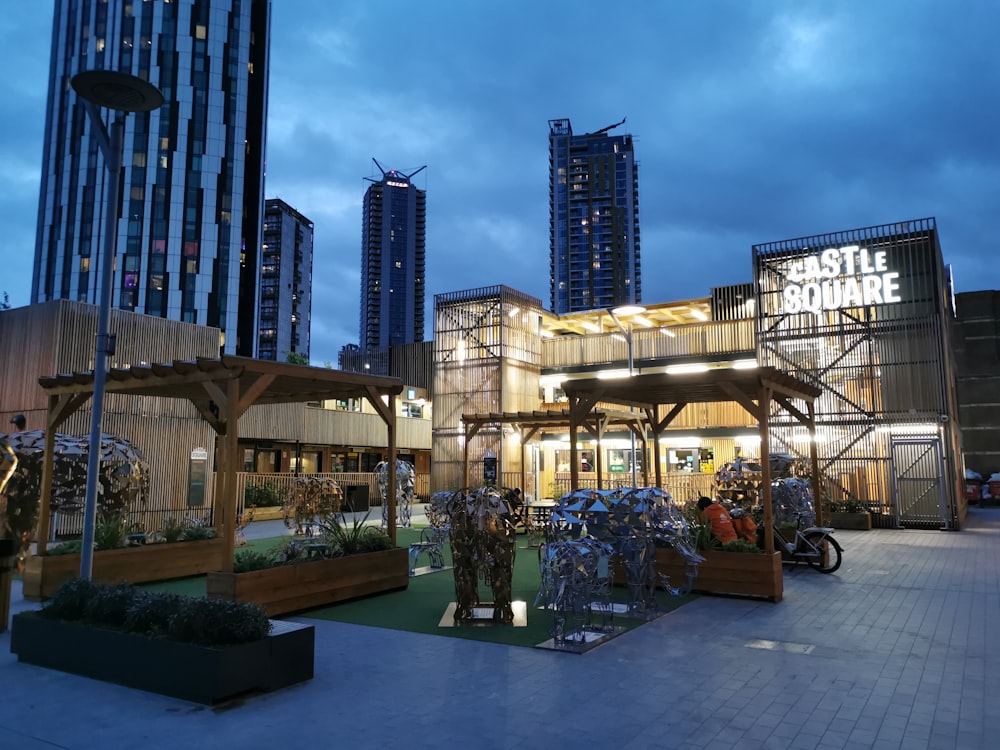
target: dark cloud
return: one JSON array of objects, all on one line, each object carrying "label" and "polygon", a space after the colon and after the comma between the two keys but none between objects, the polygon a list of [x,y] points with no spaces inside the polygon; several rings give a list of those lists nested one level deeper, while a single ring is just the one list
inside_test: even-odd
[{"label": "dark cloud", "polygon": [[[427,322],[431,328],[434,294],[507,283],[548,302],[548,119],[569,117],[578,133],[598,129],[626,117],[639,157],[643,297],[648,303],[703,296],[714,286],[750,281],[752,244],[935,215],[946,263],[953,263],[959,291],[1000,287],[991,222],[1000,214],[1000,140],[995,136],[1000,106],[1000,53],[995,41],[1000,5],[986,0],[851,0],[835,3],[798,0],[719,0],[711,3],[646,0],[615,4],[514,0],[504,3],[284,0],[273,4],[267,194],[280,196],[316,222],[313,361],[335,361],[340,346],[357,341],[361,200],[375,156],[386,168],[411,169],[428,165],[415,181],[428,191]],[[0,60],[24,74],[0,84],[0,115],[6,125],[0,147],[1,218],[21,256],[6,281],[14,304],[25,304],[30,282],[52,3],[12,5],[0,30]]]}]

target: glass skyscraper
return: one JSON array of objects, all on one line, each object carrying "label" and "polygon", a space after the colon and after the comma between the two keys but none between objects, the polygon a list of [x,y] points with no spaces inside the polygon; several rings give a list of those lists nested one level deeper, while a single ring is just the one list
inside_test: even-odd
[{"label": "glass skyscraper", "polygon": [[300,354],[308,360],[310,351],[311,300],[314,226],[310,220],[279,198],[266,199],[262,249],[259,337],[257,358],[286,362],[290,353]]},{"label": "glass skyscraper", "polygon": [[[266,0],[55,0],[52,49],[31,302],[66,299],[98,303],[105,209],[120,212],[111,306],[131,311],[221,328],[225,334],[223,352],[253,356],[256,341],[263,193],[270,1]],[[130,114],[126,119],[120,200],[109,201],[107,171],[86,113],[69,83],[77,72],[92,69],[119,70],[147,80],[162,91],[165,103],[153,112]],[[103,113],[109,129],[113,113]]]},{"label": "glass skyscraper", "polygon": [[360,308],[360,348],[364,350],[423,341],[424,329],[426,192],[417,188],[410,181],[423,167],[408,175],[395,170],[386,171],[374,160],[383,177],[369,186],[364,196],[363,209]]},{"label": "glass skyscraper", "polygon": [[632,135],[609,135],[608,131],[624,122],[587,134],[574,135],[569,119],[549,120],[550,174],[550,279],[552,312],[560,314],[641,303],[641,283],[638,203],[638,166],[635,160]]}]

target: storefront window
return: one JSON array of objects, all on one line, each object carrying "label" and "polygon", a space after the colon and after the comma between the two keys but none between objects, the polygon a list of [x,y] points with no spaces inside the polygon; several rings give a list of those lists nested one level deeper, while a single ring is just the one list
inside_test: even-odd
[{"label": "storefront window", "polygon": [[689,449],[670,449],[669,458],[670,472],[712,473],[715,469],[713,451],[707,448],[693,448]]}]

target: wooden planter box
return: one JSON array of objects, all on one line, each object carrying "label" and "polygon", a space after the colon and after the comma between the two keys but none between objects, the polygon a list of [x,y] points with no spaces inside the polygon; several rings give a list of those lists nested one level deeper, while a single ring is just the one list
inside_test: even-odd
[{"label": "wooden planter box", "polygon": [[[223,567],[224,539],[211,539],[200,541],[150,544],[119,549],[95,551],[93,558],[92,580],[101,583],[116,584],[123,580],[135,584],[203,574]],[[23,593],[25,600],[36,601],[50,598],[62,582],[80,574],[81,554],[33,556],[27,559],[24,574]]]},{"label": "wooden planter box", "polygon": [[251,602],[262,605],[270,616],[277,616],[379,593],[408,588],[408,548],[395,548],[390,550],[297,563],[248,573],[209,572],[207,580],[207,595],[214,598]]},{"label": "wooden planter box", "polygon": [[49,620],[27,612],[14,615],[10,650],[23,662],[200,703],[211,704],[253,691],[270,691],[313,678],[314,666],[314,626],[274,621],[271,634],[261,641],[229,646],[209,647],[92,627],[80,623]]},{"label": "wooden planter box", "polygon": [[263,507],[255,507],[252,522],[261,521],[284,520],[284,510],[282,506],[267,506]]},{"label": "wooden planter box", "polygon": [[830,526],[839,529],[862,530],[870,530],[872,527],[872,520],[870,512],[831,512],[829,519]]},{"label": "wooden planter box", "polygon": [[[707,559],[699,565],[693,591],[701,593],[764,598],[774,602],[781,601],[783,594],[783,576],[781,554],[776,551],[773,555],[714,551],[700,552]],[[685,580],[684,562],[679,554],[668,548],[658,548],[656,554],[658,571],[668,576],[670,581],[677,583]]]}]

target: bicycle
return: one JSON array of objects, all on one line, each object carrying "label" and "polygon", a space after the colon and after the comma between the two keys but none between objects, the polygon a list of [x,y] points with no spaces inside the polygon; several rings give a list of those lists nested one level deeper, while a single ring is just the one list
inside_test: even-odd
[{"label": "bicycle", "polygon": [[[829,574],[834,572],[841,566],[843,548],[832,536],[833,527],[807,526],[803,528],[803,517],[813,518],[811,512],[799,511],[794,514],[796,519],[795,535],[793,541],[789,541],[777,526],[773,526],[775,548],[796,562],[805,562],[814,569],[822,573]],[[761,531],[759,545],[763,539]]]}]

